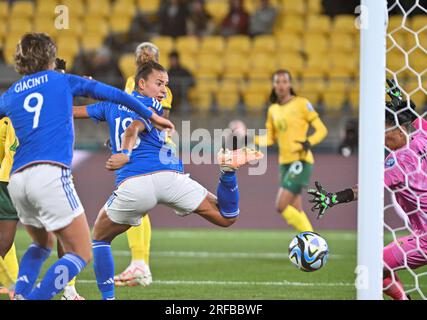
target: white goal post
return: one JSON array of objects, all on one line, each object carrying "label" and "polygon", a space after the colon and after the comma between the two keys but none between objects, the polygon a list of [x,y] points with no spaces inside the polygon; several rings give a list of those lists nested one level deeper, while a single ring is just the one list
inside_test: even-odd
[{"label": "white goal post", "polygon": [[387,0],[361,0],[360,31],[360,107],[358,183],[359,187],[358,213],[356,286],[358,300],[378,300],[383,298],[382,290],[384,231],[384,148],[385,116],[386,56]]}]

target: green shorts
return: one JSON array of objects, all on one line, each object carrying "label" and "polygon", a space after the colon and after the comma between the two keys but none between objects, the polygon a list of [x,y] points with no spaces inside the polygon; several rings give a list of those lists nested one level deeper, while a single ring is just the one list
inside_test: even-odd
[{"label": "green shorts", "polygon": [[289,164],[280,164],[280,179],[281,187],[295,194],[300,194],[303,188],[308,186],[313,169],[313,165],[304,161],[295,161]]},{"label": "green shorts", "polygon": [[16,209],[15,208],[12,203],[7,187],[8,183],[6,182],[0,182],[0,221],[9,220],[19,220]]}]

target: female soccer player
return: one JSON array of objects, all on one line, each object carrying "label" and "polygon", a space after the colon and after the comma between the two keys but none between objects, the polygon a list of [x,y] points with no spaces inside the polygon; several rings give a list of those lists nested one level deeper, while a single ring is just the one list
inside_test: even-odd
[{"label": "female soccer player", "polygon": [[[407,215],[411,231],[411,235],[400,238],[385,247],[383,253],[384,264],[383,277],[383,286],[385,294],[397,300],[407,300],[408,298],[395,271],[407,267],[414,269],[427,265],[427,199],[425,195],[427,191],[427,159],[427,133],[422,129],[426,122],[421,119],[414,120],[412,111],[398,112],[396,124],[395,114],[386,110],[386,120],[385,145],[392,151],[385,160],[384,184],[393,192],[392,196],[398,213],[402,212]],[[322,217],[327,209],[337,204],[357,200],[358,191],[357,186],[349,189],[334,193],[329,192],[322,188],[321,184],[316,181],[316,189],[307,190],[314,197],[310,202],[315,204],[312,210],[318,209],[318,217]],[[386,106],[392,110],[396,110],[389,101]]]},{"label": "female soccer player", "polygon": [[[270,99],[272,103],[268,109],[266,124],[267,136],[256,139],[256,143],[269,146],[277,143],[279,147],[280,188],[277,195],[276,208],[286,221],[298,231],[313,231],[312,226],[303,210],[301,194],[302,189],[308,185],[312,171],[314,161],[311,147],[321,142],[327,136],[327,129],[309,101],[305,98],[296,95],[292,87],[292,78],[290,72],[285,70],[279,70],[273,74],[273,88]],[[307,134],[310,127],[314,128],[314,133],[308,137]]]},{"label": "female soccer player", "polygon": [[[12,85],[0,99],[0,118],[9,117],[13,124],[19,144],[14,158],[8,190],[21,222],[29,233],[33,241],[21,259],[15,293],[15,299],[43,300],[51,299],[64,288],[68,281],[81,272],[92,257],[89,227],[80,201],[74,188],[70,167],[73,153],[74,135],[72,111],[72,101],[74,96],[89,96],[96,99],[115,101],[135,110],[146,119],[150,119],[159,129],[174,129],[172,123],[156,114],[135,98],[119,90],[95,81],[54,71],[57,48],[54,42],[46,33],[28,33],[23,36],[16,48],[15,59],[16,69],[23,77]],[[34,287],[42,266],[49,256],[53,245],[52,233],[54,233],[63,246],[65,254],[48,269],[40,283]]]},{"label": "female soccer player", "polygon": [[[131,253],[131,262],[127,268],[121,273],[114,277],[115,284],[118,286],[133,286],[140,285],[147,286],[152,283],[152,275],[149,266],[149,259],[151,239],[151,225],[149,215],[147,214],[143,216],[141,226],[132,227],[126,232]],[[153,61],[158,63],[160,53],[158,47],[149,42],[142,42],[136,49],[135,53],[137,70],[146,62]],[[169,88],[166,86],[166,92],[164,97],[161,101],[162,106],[164,111],[162,116],[168,119],[172,104],[172,94]],[[125,91],[130,94],[135,90],[135,76],[132,76],[127,79]]]}]

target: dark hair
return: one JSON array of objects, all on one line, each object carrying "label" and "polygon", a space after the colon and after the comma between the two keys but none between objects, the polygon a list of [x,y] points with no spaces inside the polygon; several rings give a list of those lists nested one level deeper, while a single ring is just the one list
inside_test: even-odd
[{"label": "dark hair", "polygon": [[386,104],[386,108],[385,121],[387,125],[392,126],[392,127],[397,125],[400,126],[407,128],[417,117],[411,110],[405,110],[403,111],[395,108],[397,107],[391,102],[387,101]]},{"label": "dark hair", "polygon": [[150,75],[153,71],[154,70],[162,72],[167,72],[165,68],[161,65],[153,61],[149,61],[141,65],[137,70],[137,72],[135,78],[135,88],[137,88],[138,84],[141,79],[147,80],[149,75]]},{"label": "dark hair", "polygon": [[14,56],[15,64],[15,68],[18,73],[22,75],[27,75],[43,71],[48,69],[50,65],[54,63],[57,55],[57,47],[53,40],[46,33],[26,33],[21,39],[16,47],[16,51]]},{"label": "dark hair", "polygon": [[[273,74],[272,78],[274,81],[274,77],[281,74],[287,74],[289,78],[290,82],[292,82],[292,76],[290,72],[290,71],[283,69],[279,69]],[[278,97],[273,87],[269,99],[271,103],[277,103],[278,101]],[[295,95],[297,95],[294,89],[291,87],[290,91],[291,95],[297,96]]]},{"label": "dark hair", "polygon": [[174,58],[179,59],[179,53],[176,51],[174,50],[169,53],[169,58]]}]

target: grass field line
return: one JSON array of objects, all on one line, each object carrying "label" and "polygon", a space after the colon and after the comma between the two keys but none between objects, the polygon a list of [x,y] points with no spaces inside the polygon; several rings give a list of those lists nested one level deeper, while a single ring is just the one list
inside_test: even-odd
[{"label": "grass field line", "polygon": [[[191,280],[153,280],[153,284],[164,285],[202,285],[225,286],[294,286],[298,287],[302,286],[311,287],[352,287],[356,285],[354,283],[346,282],[311,282],[313,283],[305,282],[297,282],[284,280],[282,281],[226,281],[204,280],[199,281]],[[97,280],[85,280],[79,278],[77,281],[82,284],[95,284]]]},{"label": "grass field line", "polygon": [[[172,257],[195,258],[229,258],[252,259],[258,258],[265,259],[287,259],[288,255],[285,253],[281,253],[269,252],[259,253],[251,252],[253,253],[245,252],[219,252],[197,251],[152,251],[149,255],[156,257]],[[120,256],[126,256],[126,257],[131,255],[130,251],[124,250],[113,250],[113,255]],[[340,259],[344,257],[343,255],[331,255],[328,257],[335,259]]]}]

